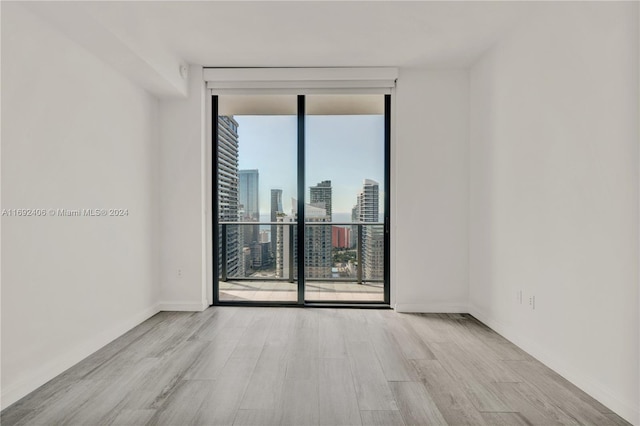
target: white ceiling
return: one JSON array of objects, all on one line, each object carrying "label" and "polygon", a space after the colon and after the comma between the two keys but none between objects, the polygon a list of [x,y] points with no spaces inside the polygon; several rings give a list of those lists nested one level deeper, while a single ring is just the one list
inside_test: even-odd
[{"label": "white ceiling", "polygon": [[[290,2],[260,1],[256,2],[234,1],[95,1],[81,2],[30,2],[28,8],[55,24],[71,38],[120,67],[130,66],[124,60],[118,65],[114,46],[120,42],[127,54],[136,53],[152,68],[159,69],[165,64],[181,62],[216,67],[265,67],[392,66],[466,67],[495,42],[542,6],[536,2],[424,1],[300,1]],[[106,33],[90,37],[87,31],[98,24],[113,37],[109,40]],[[166,80],[177,79],[176,75],[164,75]],[[172,64],[169,72],[173,73],[175,68]]]},{"label": "white ceiling", "polygon": [[201,65],[227,67],[344,66],[466,66],[530,12],[534,4],[526,2],[463,2],[337,1],[291,2],[197,1],[143,2],[87,2],[82,5],[101,16],[104,23],[131,33],[152,37],[188,62]]}]

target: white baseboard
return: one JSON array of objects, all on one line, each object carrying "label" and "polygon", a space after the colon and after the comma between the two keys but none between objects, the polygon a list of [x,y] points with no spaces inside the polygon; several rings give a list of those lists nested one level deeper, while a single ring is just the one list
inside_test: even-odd
[{"label": "white baseboard", "polygon": [[397,303],[394,308],[397,312],[404,313],[468,313],[468,306],[464,303],[436,303],[414,304]]},{"label": "white baseboard", "polygon": [[70,349],[65,353],[54,358],[47,360],[30,371],[30,373],[16,382],[3,387],[1,393],[1,409],[4,409],[87,357],[160,311],[159,306],[155,305],[125,320],[118,321],[116,325],[105,331],[94,335],[86,341]]},{"label": "white baseboard", "polygon": [[199,302],[159,302],[159,311],[184,311],[191,312],[189,311],[198,312],[203,311],[208,308],[209,305],[206,302],[203,301]]},{"label": "white baseboard", "polygon": [[640,410],[636,401],[628,401],[613,392],[595,381],[588,375],[574,369],[571,365],[570,360],[562,360],[544,350],[536,343],[524,337],[514,329],[499,322],[475,306],[469,305],[469,313],[498,333],[531,355],[594,398],[634,425],[640,425]]}]

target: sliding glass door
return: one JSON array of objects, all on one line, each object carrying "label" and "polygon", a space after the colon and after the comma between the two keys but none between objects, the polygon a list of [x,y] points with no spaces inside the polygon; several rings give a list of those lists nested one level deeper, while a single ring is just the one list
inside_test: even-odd
[{"label": "sliding glass door", "polygon": [[242,95],[213,95],[214,195],[214,241],[218,242],[214,255],[214,304],[389,304],[389,190],[390,96],[365,94],[271,95]]}]

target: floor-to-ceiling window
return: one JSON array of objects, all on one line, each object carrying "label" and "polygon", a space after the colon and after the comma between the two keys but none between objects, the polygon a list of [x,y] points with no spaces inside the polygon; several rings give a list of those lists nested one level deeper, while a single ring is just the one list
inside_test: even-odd
[{"label": "floor-to-ceiling window", "polygon": [[218,304],[389,304],[389,195],[390,94],[217,94],[212,95],[214,160],[214,272],[214,302]]}]

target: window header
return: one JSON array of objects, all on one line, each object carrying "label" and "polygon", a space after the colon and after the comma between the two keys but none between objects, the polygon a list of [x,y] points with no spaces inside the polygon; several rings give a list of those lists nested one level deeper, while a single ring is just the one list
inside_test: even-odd
[{"label": "window header", "polygon": [[385,67],[367,68],[361,68],[204,68],[203,74],[207,87],[217,93],[232,91],[237,93],[242,91],[261,92],[287,92],[300,94],[327,93],[337,88],[342,94],[347,90],[357,93],[390,93],[391,89],[395,87],[395,82],[398,76],[397,68]]}]

